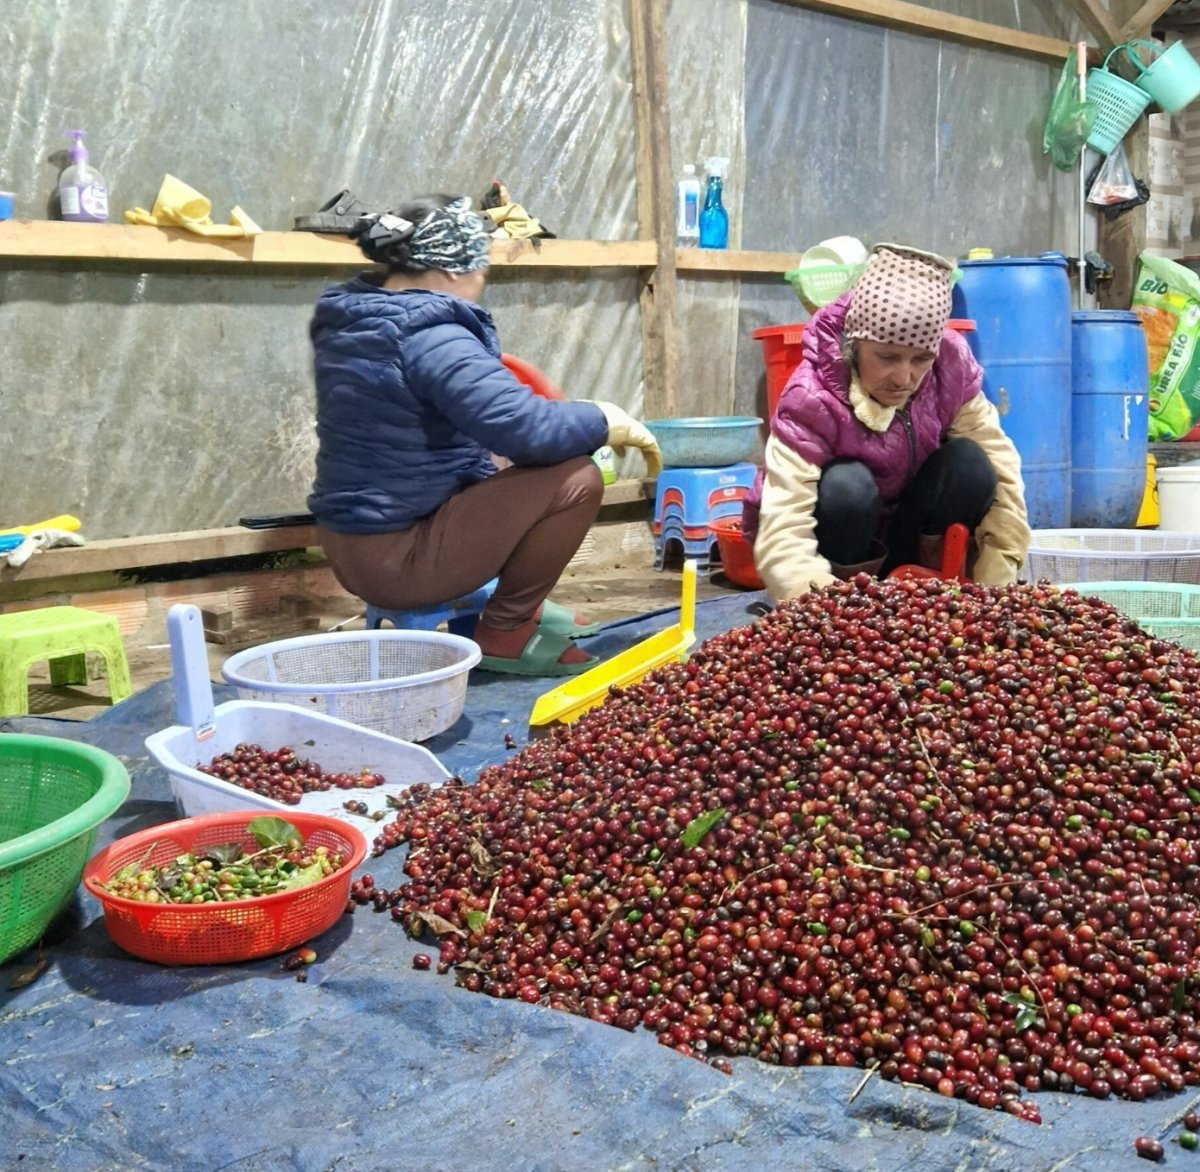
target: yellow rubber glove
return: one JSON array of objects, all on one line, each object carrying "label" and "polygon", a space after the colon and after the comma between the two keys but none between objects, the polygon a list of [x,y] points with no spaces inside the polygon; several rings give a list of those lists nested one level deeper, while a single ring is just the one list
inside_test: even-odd
[{"label": "yellow rubber glove", "polygon": [[652,434],[645,426],[616,405],[605,401],[593,401],[605,416],[608,427],[607,444],[613,448],[618,455],[624,455],[624,449],[628,446],[636,447],[642,451],[649,477],[657,476],[663,467],[660,449]]},{"label": "yellow rubber glove", "polygon": [[260,234],[262,230],[240,207],[233,208],[228,226],[215,224],[211,218],[212,204],[205,196],[173,175],[166,174],[151,211],[138,207],[124,212],[125,219],[132,224],[166,227],[175,226],[202,236],[224,238],[243,238]]}]

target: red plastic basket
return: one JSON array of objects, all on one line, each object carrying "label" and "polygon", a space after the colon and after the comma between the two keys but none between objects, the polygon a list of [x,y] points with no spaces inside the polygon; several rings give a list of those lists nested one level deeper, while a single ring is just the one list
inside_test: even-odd
[{"label": "red plastic basket", "polygon": [[242,840],[248,850],[258,849],[245,827],[263,811],[246,810],[194,817],[152,827],[120,839],[97,854],[83,871],[84,887],[102,903],[108,933],[119,946],[138,957],[168,965],[227,964],[270,955],[291,949],[325,932],[344,913],[354,869],[366,858],[367,841],[355,827],[332,817],[289,810],[284,816],[310,844],[343,854],[346,862],[336,872],[313,884],[278,894],[239,901],[188,905],[143,903],[110,894],[102,888],[124,865],[145,859],[147,866],[164,863],[195,849]]},{"label": "red plastic basket", "polygon": [[750,589],[764,589],[764,584],[759,576],[754,563],[752,548],[742,533],[742,523],[740,517],[725,517],[712,520],[709,525],[710,533],[716,538],[720,554],[722,570],[728,579],[735,584]]},{"label": "red plastic basket", "polygon": [[762,342],[766,369],[768,417],[773,416],[783,390],[789,378],[802,359],[802,336],[807,323],[802,322],[792,324],[759,328],[753,331],[752,337]]},{"label": "red plastic basket", "polygon": [[552,401],[560,401],[566,399],[560,389],[538,368],[514,355],[503,353],[499,356],[502,363],[516,379],[540,397]]}]

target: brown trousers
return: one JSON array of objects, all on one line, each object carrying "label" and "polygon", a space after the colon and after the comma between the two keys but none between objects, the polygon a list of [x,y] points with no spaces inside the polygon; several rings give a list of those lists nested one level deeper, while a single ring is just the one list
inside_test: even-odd
[{"label": "brown trousers", "polygon": [[589,457],[578,457],[553,466],[510,467],[457,493],[434,512],[405,531],[375,534],[343,534],[321,529],[321,544],[341,585],[367,603],[385,609],[401,609],[445,602],[469,593],[496,576],[499,583],[482,617],[494,629],[511,630],[531,620],[578,549],[599,510],[604,490],[599,470]]}]

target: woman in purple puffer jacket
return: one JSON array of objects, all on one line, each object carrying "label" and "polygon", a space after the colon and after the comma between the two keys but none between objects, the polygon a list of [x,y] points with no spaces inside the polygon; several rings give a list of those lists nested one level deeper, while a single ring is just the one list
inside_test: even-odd
[{"label": "woman in purple puffer jacket", "polygon": [[776,603],[860,571],[878,575],[908,562],[940,569],[943,535],[951,524],[964,523],[974,536],[968,570],[974,580],[996,585],[1014,582],[1030,543],[1019,456],[982,391],[982,371],[959,334],[946,328],[950,313],[953,264],[940,256],[899,245],[879,244],[853,291],[815,314],[804,333],[802,361],[788,381],[771,422],[763,472],[744,502],[743,525],[762,579]]}]

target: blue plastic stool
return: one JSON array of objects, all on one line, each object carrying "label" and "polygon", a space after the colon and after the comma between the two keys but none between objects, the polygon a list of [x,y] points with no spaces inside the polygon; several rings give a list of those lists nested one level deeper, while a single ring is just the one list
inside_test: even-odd
[{"label": "blue plastic stool", "polygon": [[699,571],[709,570],[713,560],[712,551],[716,541],[705,528],[703,537],[689,537],[678,523],[666,522],[660,531],[654,535],[655,559],[654,567],[657,572],[663,570],[670,543],[677,543],[682,549],[682,555],[685,559],[697,561]]},{"label": "blue plastic stool", "polygon": [[657,531],[667,519],[681,519],[684,528],[706,528],[710,521],[723,516],[740,513],[742,499],[754,482],[758,470],[753,463],[744,462],[724,467],[706,468],[666,468],[657,477],[653,527]]},{"label": "blue plastic stool", "polygon": [[370,630],[379,629],[385,620],[397,629],[420,630],[435,630],[444,621],[451,633],[471,638],[481,613],[497,586],[497,579],[492,579],[470,594],[447,602],[406,609],[390,610],[368,605],[366,612],[366,628]]}]

